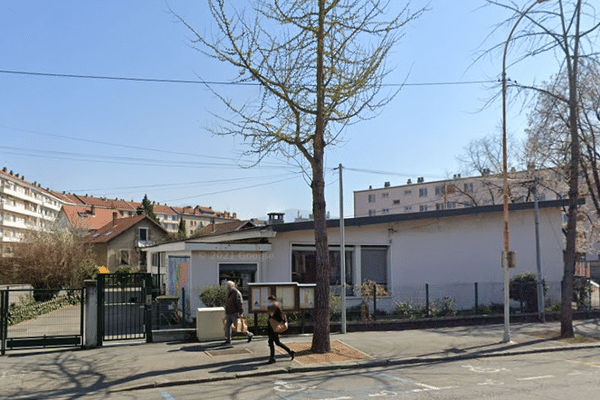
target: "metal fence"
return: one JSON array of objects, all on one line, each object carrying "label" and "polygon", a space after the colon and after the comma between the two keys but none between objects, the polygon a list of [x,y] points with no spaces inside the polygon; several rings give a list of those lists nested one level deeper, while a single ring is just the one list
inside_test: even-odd
[{"label": "metal fence", "polygon": [[83,289],[58,289],[54,290],[34,289],[14,289],[8,288],[2,291],[0,305],[0,326],[2,345],[2,350],[29,347],[75,346],[83,344],[83,315],[84,293]]},{"label": "metal fence", "polygon": [[[471,283],[458,283],[410,285],[370,288],[368,294],[357,290],[350,292],[346,300],[347,314],[350,319],[374,318],[422,318],[458,315],[502,314],[504,306],[504,287],[502,282],[473,282]],[[510,288],[510,306],[511,314],[537,313],[538,309],[537,302],[537,282],[513,282]],[[600,288],[594,283],[587,280],[575,281],[575,292],[573,303],[575,310],[587,310],[600,309]],[[561,282],[544,282],[544,300],[545,310],[559,311],[560,307],[562,288]],[[333,291],[332,303],[333,314],[339,314],[339,291]]]}]

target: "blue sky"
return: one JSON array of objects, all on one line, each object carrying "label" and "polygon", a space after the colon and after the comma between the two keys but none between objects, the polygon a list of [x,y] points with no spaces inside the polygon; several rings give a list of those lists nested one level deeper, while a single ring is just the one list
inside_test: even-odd
[{"label": "blue sky", "polygon": [[[246,148],[238,137],[215,137],[205,129],[217,122],[210,112],[225,112],[213,95],[200,84],[165,83],[69,78],[0,73],[0,163],[9,169],[54,190],[140,201],[146,193],[151,200],[180,206],[197,204],[237,213],[241,218],[262,217],[268,212],[292,209],[311,210],[311,190],[294,165],[275,155],[252,169],[240,169],[235,162]],[[233,77],[231,71],[189,47],[189,32],[173,18],[163,0],[52,1],[5,0],[0,3],[0,70],[64,74],[162,79],[228,81]],[[481,84],[406,86],[378,117],[346,128],[343,143],[326,154],[326,205],[333,215],[338,215],[338,172],[333,170],[340,163],[349,168],[391,172],[395,174],[344,171],[344,212],[347,217],[353,213],[352,192],[390,181],[392,185],[404,184],[408,178],[425,177],[426,181],[442,179],[460,171],[456,158],[471,140],[499,132],[500,102],[479,111],[493,92]],[[499,54],[472,65],[477,51],[504,39],[506,31],[482,44],[495,25],[507,17],[501,10],[483,7],[484,1],[432,0],[429,12],[411,24],[388,62],[396,67],[387,83],[432,83],[479,81],[499,78],[501,63]],[[204,1],[170,0],[168,5],[202,31],[210,33],[210,22]],[[536,63],[512,66],[507,76],[522,82],[539,81],[554,71],[551,63]],[[526,120],[517,104],[510,109],[509,131],[518,138],[522,136]],[[232,97],[252,96],[252,90],[221,86],[217,88]],[[427,2],[415,0],[415,8]]]}]

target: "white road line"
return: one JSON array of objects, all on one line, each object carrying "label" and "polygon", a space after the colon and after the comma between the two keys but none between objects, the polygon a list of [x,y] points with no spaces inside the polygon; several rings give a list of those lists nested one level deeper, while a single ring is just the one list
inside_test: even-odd
[{"label": "white road line", "polygon": [[164,400],[175,400],[175,398],[173,397],[168,393],[164,391],[162,393],[161,391],[161,396],[162,396]]},{"label": "white road line", "polygon": [[554,378],[554,376],[552,375],[547,375],[545,376],[528,377],[524,378],[516,378],[516,380],[521,381],[535,380],[542,379]]}]

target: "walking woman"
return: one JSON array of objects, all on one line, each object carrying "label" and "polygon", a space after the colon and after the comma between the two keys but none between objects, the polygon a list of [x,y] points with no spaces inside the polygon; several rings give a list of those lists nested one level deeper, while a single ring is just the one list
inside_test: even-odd
[{"label": "walking woman", "polygon": [[286,324],[287,326],[287,320],[283,313],[279,303],[273,295],[268,297],[269,302],[268,313],[269,314],[267,326],[268,334],[268,344],[270,348],[270,357],[268,363],[269,364],[275,363],[275,350],[274,346],[275,344],[285,350],[290,356],[292,361],[294,358],[295,352],[289,349],[287,346],[280,342],[279,333],[274,330],[273,325]]}]

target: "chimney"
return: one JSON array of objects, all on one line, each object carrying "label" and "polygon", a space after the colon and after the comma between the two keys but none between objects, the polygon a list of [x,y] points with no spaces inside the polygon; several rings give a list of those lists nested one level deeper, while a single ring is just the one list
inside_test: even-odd
[{"label": "chimney", "polygon": [[112,213],[113,217],[113,226],[114,226],[118,223],[116,222],[117,220],[117,214],[118,216],[117,212],[114,212]]},{"label": "chimney", "polygon": [[90,214],[94,216],[95,216],[95,207],[93,204],[91,207]]},{"label": "chimney", "polygon": [[390,182],[389,181],[384,183],[384,187],[386,188],[390,187]]},{"label": "chimney", "polygon": [[407,185],[411,185],[412,184],[412,180],[409,178],[407,181]]},{"label": "chimney", "polygon": [[271,225],[280,224],[284,223],[284,213],[279,213],[271,212],[273,213],[268,213],[268,218],[267,225]]},{"label": "chimney", "polygon": [[417,179],[417,183],[424,183],[424,177],[418,177]]},{"label": "chimney", "polygon": [[7,171],[7,167],[5,167],[7,166],[3,167],[2,171],[6,173]]}]

